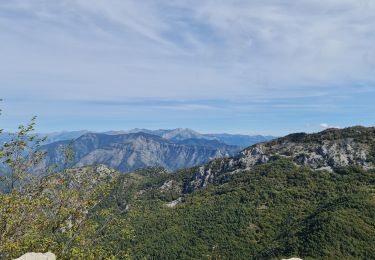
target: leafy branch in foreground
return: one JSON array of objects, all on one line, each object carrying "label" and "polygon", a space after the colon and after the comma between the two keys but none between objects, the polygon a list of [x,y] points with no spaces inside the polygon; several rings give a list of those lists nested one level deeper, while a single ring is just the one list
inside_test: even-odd
[{"label": "leafy branch in foreground", "polygon": [[[123,240],[127,238],[132,233],[116,216],[123,214],[125,210],[114,207],[100,211],[100,205],[111,192],[118,174],[112,170],[95,167],[90,167],[83,169],[68,169],[73,166],[74,158],[73,141],[63,148],[64,160],[63,169],[45,165],[46,152],[42,148],[42,144],[47,139],[34,133],[36,121],[36,116],[27,124],[19,126],[17,132],[11,135],[11,139],[0,147],[0,168],[6,170],[0,180],[0,259],[12,259],[30,251],[35,251],[39,252],[52,251],[61,259],[100,259],[103,255],[117,257],[124,259],[128,257],[127,250],[115,251],[108,246],[100,243],[101,239],[108,236],[120,227],[124,232]],[[96,219],[101,220],[99,225]]]},{"label": "leafy branch in foreground", "polygon": [[0,149],[0,159],[5,168],[5,176],[2,177],[2,182],[5,192],[13,192],[16,188],[22,189],[22,181],[26,179],[29,182],[33,172],[45,157],[46,153],[45,151],[39,150],[44,141],[45,143],[46,137],[40,137],[36,134],[32,134],[35,128],[36,118],[34,116],[27,125],[19,125],[17,133],[11,134],[11,138],[10,141],[5,143]]}]

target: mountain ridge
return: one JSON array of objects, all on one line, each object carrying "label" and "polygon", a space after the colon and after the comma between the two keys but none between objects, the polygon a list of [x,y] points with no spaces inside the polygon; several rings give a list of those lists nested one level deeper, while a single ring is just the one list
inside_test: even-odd
[{"label": "mountain ridge", "polygon": [[63,165],[63,147],[71,144],[72,150],[76,155],[73,161],[75,166],[86,166],[91,165],[104,164],[122,171],[129,171],[145,167],[156,166],[160,166],[172,171],[182,168],[203,164],[214,158],[231,156],[238,152],[241,148],[214,141],[190,139],[186,142],[182,140],[175,142],[166,139],[159,136],[141,132],[117,135],[111,135],[96,133],[88,133],[80,137],[73,141],[63,141],[57,142],[43,146],[41,149],[47,151],[47,165],[55,164],[59,166]]},{"label": "mountain ridge", "polygon": [[358,166],[367,169],[373,169],[375,166],[375,127],[366,127],[357,126],[341,129],[328,129],[321,132],[312,134],[300,133],[292,134],[273,140],[256,144],[242,150],[239,154],[229,158],[218,158],[211,161],[207,164],[197,168],[193,176],[188,183],[184,183],[182,189],[190,192],[214,182],[224,174],[241,170],[248,170],[257,165],[264,164],[271,162],[280,158],[285,158],[290,159],[297,167],[306,166],[314,170],[319,170],[334,171],[343,167]]},{"label": "mountain ridge", "polygon": [[[202,134],[194,130],[186,128],[166,129],[151,130],[142,128],[135,128],[127,131],[121,130],[117,131],[115,130],[100,132],[91,131],[87,130],[69,131],[65,131],[48,133],[41,133],[40,136],[46,136],[47,138],[45,144],[61,141],[73,140],[78,138],[83,135],[89,133],[100,133],[110,135],[117,135],[134,133],[143,132],[149,134],[156,135],[162,137],[166,139],[170,139],[174,141],[181,141],[187,139],[196,139],[217,140],[220,142],[230,145],[235,145],[244,148],[250,145],[260,142],[274,139],[276,137],[272,136],[235,134],[218,133],[218,134],[213,133],[209,134]],[[12,134],[8,132],[0,133],[0,142],[3,143],[10,140]]]}]

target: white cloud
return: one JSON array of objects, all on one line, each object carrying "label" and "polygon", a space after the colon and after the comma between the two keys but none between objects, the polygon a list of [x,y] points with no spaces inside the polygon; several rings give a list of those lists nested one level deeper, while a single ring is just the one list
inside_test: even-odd
[{"label": "white cloud", "polygon": [[338,126],[333,126],[326,123],[321,123],[320,126],[321,129],[323,130],[331,128],[341,128]]},{"label": "white cloud", "polygon": [[195,0],[190,1],[148,0],[143,1],[129,0],[62,0],[58,1],[40,0],[10,0],[0,3],[0,86],[5,97],[18,97],[21,92],[23,96],[57,99],[127,99],[142,98],[201,99],[227,99],[234,100],[275,99],[287,97],[326,96],[339,93],[345,95],[360,91],[364,88],[372,90],[375,79],[375,1],[355,0],[253,1]]}]

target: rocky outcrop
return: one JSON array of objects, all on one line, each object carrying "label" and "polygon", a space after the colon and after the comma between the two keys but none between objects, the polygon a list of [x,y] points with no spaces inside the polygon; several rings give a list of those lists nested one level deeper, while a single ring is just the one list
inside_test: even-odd
[{"label": "rocky outcrop", "polygon": [[56,256],[52,253],[50,252],[46,252],[48,253],[27,253],[16,259],[14,260],[56,260]]},{"label": "rocky outcrop", "polygon": [[182,199],[180,196],[179,198],[166,204],[167,207],[172,208],[174,207],[182,201]]},{"label": "rocky outcrop", "polygon": [[329,129],[320,133],[314,134],[294,134],[268,142],[257,144],[250,147],[244,150],[238,155],[231,158],[217,159],[204,166],[198,168],[188,183],[184,183],[184,192],[190,192],[196,189],[204,187],[209,183],[213,182],[224,173],[234,173],[238,170],[242,170],[251,169],[253,166],[267,163],[278,158],[290,158],[296,165],[309,167],[315,170],[324,170],[333,171],[341,167],[351,166],[359,166],[367,169],[375,167],[375,128],[355,127],[344,129]]},{"label": "rocky outcrop", "polygon": [[267,163],[272,156],[282,156],[292,158],[297,165],[304,165],[314,169],[327,168],[335,169],[333,168],[344,167],[354,164],[369,168],[373,166],[373,162],[369,157],[371,148],[369,144],[365,143],[358,143],[353,139],[349,138],[340,140],[305,143],[288,142],[272,144],[261,144],[250,148],[242,152],[241,163],[247,168],[257,164]]},{"label": "rocky outcrop", "polygon": [[173,191],[180,193],[182,191],[181,188],[180,184],[174,180],[167,180],[159,189],[162,193]]}]

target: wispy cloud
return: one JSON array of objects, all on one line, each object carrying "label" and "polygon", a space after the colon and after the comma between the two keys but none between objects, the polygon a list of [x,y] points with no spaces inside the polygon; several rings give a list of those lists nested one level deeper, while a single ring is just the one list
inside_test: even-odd
[{"label": "wispy cloud", "polygon": [[[223,109],[238,113],[246,113],[250,110],[271,113],[248,103],[267,101],[269,109],[279,109],[293,113],[297,110],[319,113],[325,111],[336,112],[346,105],[361,106],[352,97],[366,93],[374,98],[375,63],[375,2],[366,0],[288,1],[256,1],[195,0],[189,1],[151,0],[63,0],[57,1],[9,0],[0,2],[0,86],[3,97],[7,99],[24,97],[51,100],[124,101],[144,99],[186,101],[180,104],[164,104],[164,108],[185,111],[207,111],[217,109],[221,100],[229,100],[231,104]],[[287,101],[288,98],[310,99],[307,104]],[[202,104],[196,100],[217,100],[216,104]]]}]

